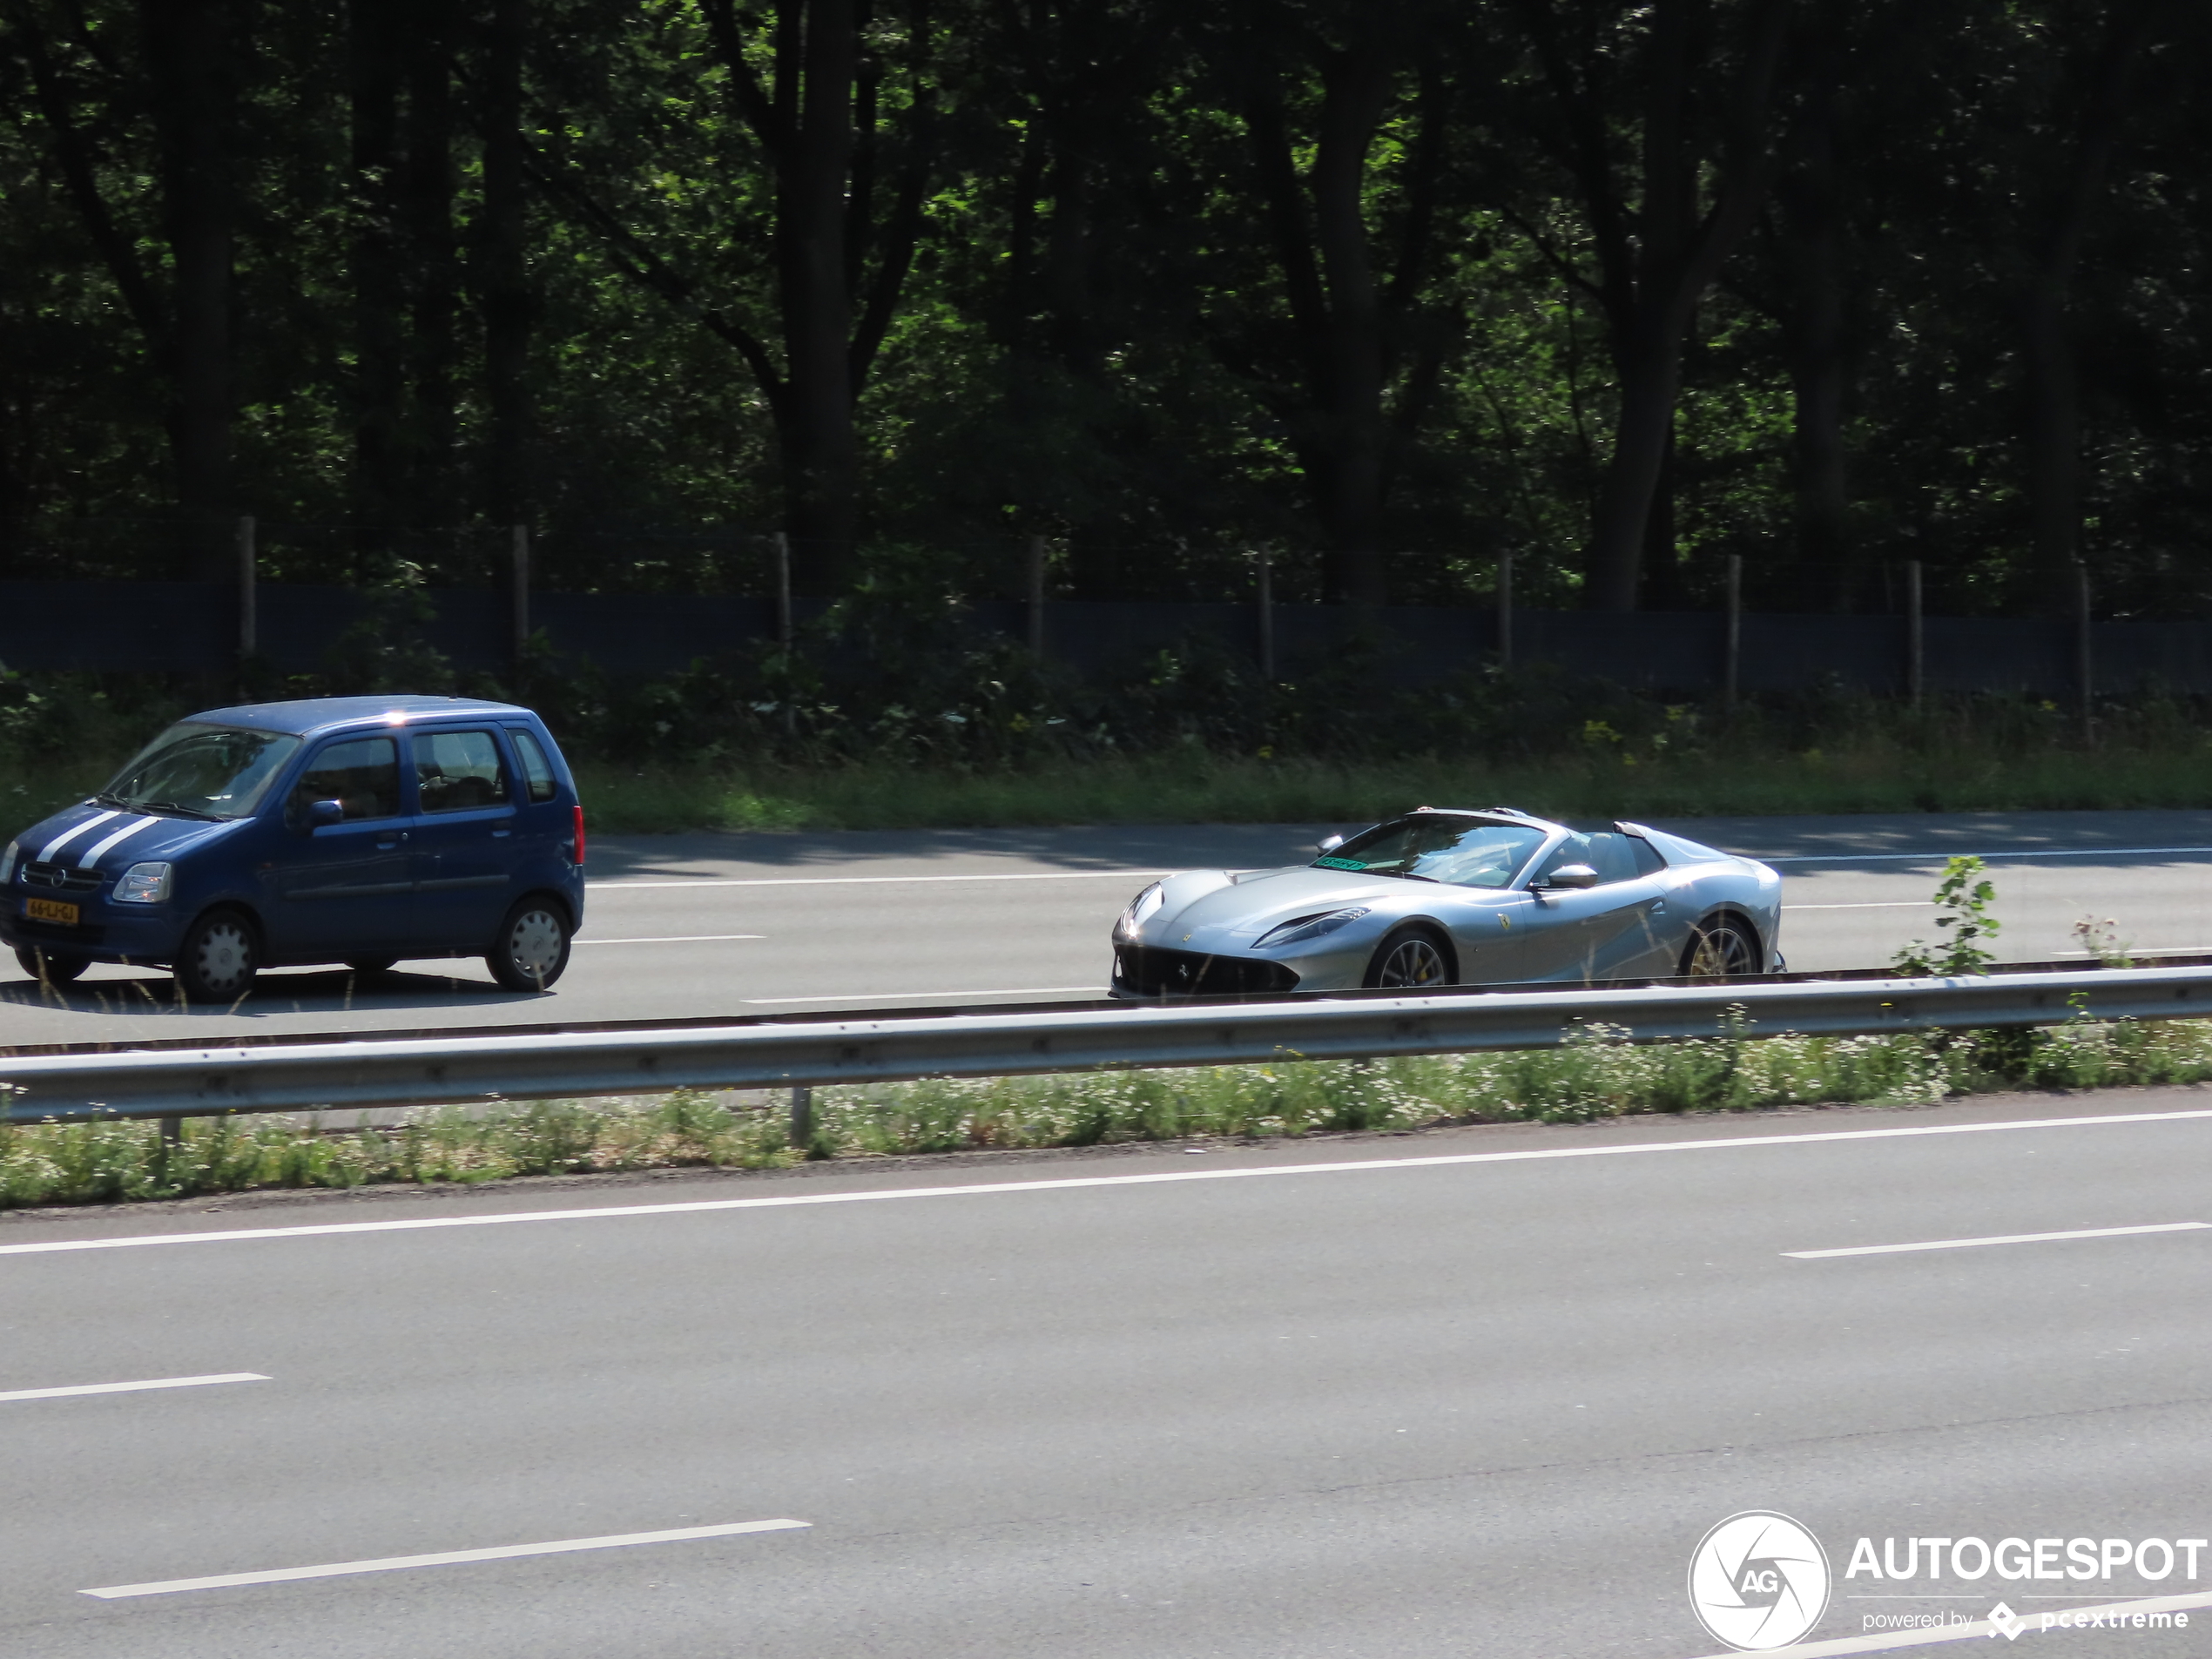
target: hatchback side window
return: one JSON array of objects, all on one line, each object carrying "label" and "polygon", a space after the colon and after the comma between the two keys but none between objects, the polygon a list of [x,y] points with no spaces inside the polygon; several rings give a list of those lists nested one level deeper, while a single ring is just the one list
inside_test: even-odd
[{"label": "hatchback side window", "polygon": [[346,740],[328,745],[315,755],[287,798],[287,821],[296,826],[305,824],[313,802],[337,799],[347,820],[394,817],[399,812],[399,776],[396,744],[391,737],[378,737]]},{"label": "hatchback side window", "polygon": [[524,777],[528,799],[533,803],[552,801],[557,793],[556,781],[543,747],[531,732],[523,728],[509,727],[507,731],[516,752]]},{"label": "hatchback side window", "polygon": [[500,752],[493,735],[488,731],[418,731],[412,735],[421,808],[427,814],[507,805],[510,801],[509,788]]}]

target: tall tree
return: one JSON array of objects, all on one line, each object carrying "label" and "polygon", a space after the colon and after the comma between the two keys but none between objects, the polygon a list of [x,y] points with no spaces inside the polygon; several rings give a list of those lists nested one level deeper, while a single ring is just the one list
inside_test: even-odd
[{"label": "tall tree", "polygon": [[1575,274],[1602,314],[1619,388],[1614,444],[1591,532],[1585,573],[1585,604],[1616,612],[1637,608],[1643,580],[1647,533],[1672,448],[1684,349],[1696,313],[1722,266],[1749,232],[1780,167],[1780,153],[1772,134],[1791,0],[1658,0],[1640,9],[1640,28],[1614,0],[1519,0],[1547,98],[1534,123],[1534,138],[1567,176],[1582,213],[1596,263],[1595,275]]}]

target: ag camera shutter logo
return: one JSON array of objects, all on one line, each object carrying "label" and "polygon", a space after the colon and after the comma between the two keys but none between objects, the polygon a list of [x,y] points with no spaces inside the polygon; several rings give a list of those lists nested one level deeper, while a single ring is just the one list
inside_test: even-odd
[{"label": "ag camera shutter logo", "polygon": [[1832,1575],[1824,1549],[1809,1530],[1791,1518],[1772,1512],[1750,1511],[1730,1516],[1709,1530],[1694,1552],[1689,1573],[1689,1595],[1693,1609],[1705,1630],[1717,1641],[1741,1651],[1764,1651],[1795,1644],[1816,1626],[1828,1608]]}]

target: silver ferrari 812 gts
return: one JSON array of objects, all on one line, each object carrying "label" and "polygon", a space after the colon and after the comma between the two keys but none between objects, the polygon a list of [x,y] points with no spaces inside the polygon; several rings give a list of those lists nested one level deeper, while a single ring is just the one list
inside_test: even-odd
[{"label": "silver ferrari 812 gts", "polygon": [[1541,982],[1587,983],[1673,977],[1704,980],[1784,970],[1778,947],[1781,879],[1770,867],[1632,823],[1580,829],[1511,809],[1441,810],[1424,806],[1345,839],[1331,837],[1312,864],[1251,872],[1203,870],[1174,873],[1138,893],[1113,929],[1113,995],[1137,999],[1379,988],[1406,988]]}]

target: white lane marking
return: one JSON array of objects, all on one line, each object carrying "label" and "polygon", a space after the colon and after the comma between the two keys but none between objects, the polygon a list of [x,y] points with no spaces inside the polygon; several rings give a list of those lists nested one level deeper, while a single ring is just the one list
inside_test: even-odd
[{"label": "white lane marking", "polygon": [[79,856],[78,868],[91,868],[96,867],[100,858],[126,839],[161,821],[158,818],[149,816],[141,819],[106,837]]},{"label": "white lane marking", "polygon": [[5,1402],[169,1389],[272,1379],[260,1373],[226,1373],[111,1383],[71,1386],[0,1393],[0,1402]]},{"label": "white lane marking", "polygon": [[1782,1252],[1785,1257],[1804,1259],[1879,1255],[2067,1240],[2164,1233],[2212,1229],[2212,1224],[2193,1221],[2175,1223],[1943,1240],[1915,1243],[1848,1247]]},{"label": "white lane marking", "polygon": [[809,1528],[813,1523],[790,1519],[773,1520],[497,1547],[90,1588],[80,1593],[102,1599],[117,1599],[205,1589],[391,1571],[451,1564],[588,1551],[723,1536]]},{"label": "white lane marking", "polygon": [[2023,848],[1990,850],[1975,853],[1966,849],[1904,853],[1851,854],[1823,853],[1759,857],[1758,861],[1768,864],[1818,863],[1822,864],[1887,861],[1932,861],[1970,855],[1987,859],[2089,858],[2187,854],[2195,856],[2212,854],[2212,846],[2070,849]]},{"label": "white lane marking", "polygon": [[827,1001],[836,1001],[934,1000],[1003,996],[1028,996],[1082,993],[1096,996],[1103,996],[1103,987],[1094,986],[946,992],[923,991],[860,995],[828,994],[819,996],[802,996],[742,1000],[748,1005],[776,1005]]},{"label": "white lane marking", "polygon": [[[2212,1591],[2043,1611],[2018,1615],[2019,1624],[2002,1633],[1986,1618],[1924,1630],[1898,1630],[1762,1650],[1765,1659],[1829,1659],[1834,1656],[1874,1653],[1961,1641],[2028,1632],[2046,1633],[2088,1629],[2087,1620],[2101,1617],[2107,1621],[2107,1629],[2119,1628],[2108,1622],[2134,1615],[2186,1611],[2212,1606]],[[1742,1659],[1739,1651],[1706,1656],[1703,1659]],[[2061,1616],[2072,1621],[2069,1626],[2054,1623]]]},{"label": "white lane marking", "polygon": [[1912,900],[1909,901],[1867,901],[1785,905],[1781,907],[1786,911],[1904,907],[1933,907],[1935,900]]},{"label": "white lane marking", "polygon": [[36,1242],[0,1245],[0,1255],[20,1255],[285,1238],[314,1237],[947,1197],[1420,1169],[1658,1153],[1671,1153],[2014,1131],[2196,1121],[2212,1118],[2212,1109],[2165,1112],[1946,1125],[1916,1125],[1858,1130],[1433,1156],[1418,1157],[1155,1172],[1135,1175],[1075,1177],[519,1212]]},{"label": "white lane marking", "polygon": [[103,824],[116,819],[119,814],[117,811],[111,810],[101,813],[78,824],[46,845],[37,856],[37,862],[51,862],[57,853],[80,836]]},{"label": "white lane marking", "polygon": [[739,934],[725,935],[698,935],[600,939],[577,939],[572,941],[575,946],[598,945],[654,945],[685,942],[717,942],[734,941],[764,941],[767,936],[752,934]]},{"label": "white lane marking", "polygon": [[1160,870],[1114,869],[1099,871],[796,878],[703,878],[675,880],[590,881],[589,887],[602,891],[629,891],[661,888],[739,887],[826,885],[904,884],[956,882],[1046,880],[1113,878],[1142,880],[1170,873]]}]

